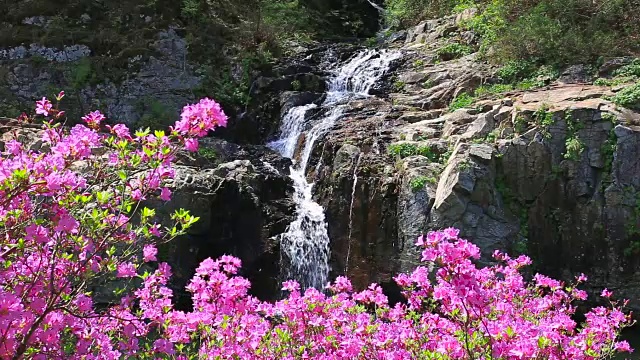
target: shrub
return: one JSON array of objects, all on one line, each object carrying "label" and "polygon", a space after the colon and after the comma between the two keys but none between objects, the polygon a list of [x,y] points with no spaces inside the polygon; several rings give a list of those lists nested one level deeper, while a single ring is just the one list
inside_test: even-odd
[{"label": "shrub", "polygon": [[471,106],[475,101],[474,97],[466,93],[461,93],[463,94],[460,94],[453,100],[449,106],[449,110],[452,111],[463,108],[467,108]]},{"label": "shrub", "polygon": [[612,97],[612,101],[617,105],[625,107],[632,109],[636,109],[640,110],[640,83],[636,83],[636,84],[626,87],[618,92]]},{"label": "shrub", "polygon": [[640,77],[640,59],[634,59],[631,63],[622,67],[621,68],[614,71],[613,75],[623,77]]},{"label": "shrub", "polygon": [[438,49],[436,52],[441,61],[445,61],[457,59],[470,54],[473,53],[473,49],[469,46],[463,44],[457,43],[450,43]]},{"label": "shrub", "polygon": [[[127,300],[106,309],[95,308],[89,290],[118,278],[125,279],[114,292],[116,296],[131,295],[132,279],[144,280],[144,285],[136,293],[139,306],[144,308],[148,302],[167,298],[167,291],[155,292],[169,273],[166,264],[160,264],[158,269],[139,275],[146,263],[156,261],[157,246],[184,233],[198,219],[181,209],[172,214],[173,223],[164,228],[155,222],[155,211],[142,205],[145,199],[169,200],[172,192],[166,187],[175,173],[172,163],[181,146],[192,152],[197,149],[197,138],[205,135],[216,126],[226,126],[226,117],[215,101],[206,99],[184,108],[182,120],[176,122],[173,132],[141,130],[132,135],[126,125],[103,126],[107,133],[99,132],[106,117],[97,110],[82,117],[86,124],[67,129],[60,126],[63,113],[47,99],[37,101],[36,114],[45,118],[41,138],[46,145],[41,152],[31,150],[16,139],[9,139],[1,156],[0,169],[0,220],[3,241],[0,266],[0,323],[3,327],[0,344],[0,358],[35,358],[60,359],[93,357],[98,352],[101,359],[119,359],[123,351],[130,356],[149,358],[155,350],[113,346],[122,338],[128,344],[154,335],[142,324],[153,320],[132,307],[134,302]],[[59,93],[57,100],[62,100],[65,93]]]},{"label": "shrub", "polygon": [[504,83],[515,83],[531,76],[535,70],[535,65],[531,61],[523,60],[510,60],[504,64],[501,68],[499,68],[496,74]]},{"label": "shrub", "polygon": [[398,28],[402,28],[414,25],[427,18],[445,15],[449,13],[458,2],[455,0],[385,0],[386,16],[386,20],[389,25]]},{"label": "shrub", "polygon": [[388,150],[389,154],[401,158],[403,158],[416,155],[420,155],[426,157],[433,162],[437,161],[439,157],[433,150],[430,146],[421,145],[419,146],[415,144],[411,143],[398,143],[389,145]]},{"label": "shrub", "polygon": [[566,141],[566,151],[564,157],[566,159],[576,161],[580,160],[580,158],[584,150],[584,145],[582,141],[576,137],[569,137]]},{"label": "shrub", "polygon": [[437,179],[435,177],[419,176],[414,178],[410,181],[410,186],[412,190],[412,191],[416,192],[422,190],[429,182],[429,184],[433,184],[437,183]]},{"label": "shrub", "polygon": [[580,160],[580,158],[585,148],[584,143],[579,139],[578,135],[578,131],[582,128],[582,124],[574,120],[570,113],[565,115],[565,120],[567,127],[567,137],[565,142],[565,146],[566,150],[564,156],[564,158],[569,160],[576,161]]}]

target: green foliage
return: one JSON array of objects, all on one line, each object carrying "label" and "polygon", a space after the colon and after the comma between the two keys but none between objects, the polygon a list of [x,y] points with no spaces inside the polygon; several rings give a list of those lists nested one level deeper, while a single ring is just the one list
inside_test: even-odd
[{"label": "green foliage", "polygon": [[500,134],[501,130],[497,128],[493,130],[483,138],[478,138],[473,140],[474,143],[481,144],[485,144],[483,143],[489,144],[493,144],[500,138]]},{"label": "green foliage", "polygon": [[422,87],[426,89],[430,88],[434,86],[434,82],[432,80],[428,79],[422,83]]},{"label": "green foliage", "polygon": [[549,127],[553,125],[555,121],[553,113],[549,112],[549,107],[545,104],[544,104],[534,113],[533,118],[535,122],[541,130],[543,134],[548,139],[551,135],[549,131]]},{"label": "green foliage", "polygon": [[168,106],[162,102],[156,99],[145,99],[138,105],[143,115],[142,116],[137,124],[139,129],[163,130],[168,128],[175,120],[176,114],[173,114]]},{"label": "green foliage", "polygon": [[414,178],[410,181],[410,186],[412,190],[412,191],[416,192],[422,190],[426,185],[427,184],[433,184],[437,183],[437,179],[435,177],[419,176]]},{"label": "green foliage", "polygon": [[611,173],[613,165],[614,157],[617,150],[617,138],[615,134],[614,128],[617,120],[616,116],[608,113],[603,113],[602,116],[604,120],[608,120],[612,122],[612,127],[609,133],[609,137],[603,144],[601,148],[601,153],[604,159],[604,167],[603,171],[604,175],[603,184],[603,188],[607,184],[611,182]]},{"label": "green foliage", "polygon": [[86,85],[90,77],[92,69],[90,59],[85,57],[76,62],[75,67],[72,68],[71,75],[71,84],[74,89],[79,89],[85,85]]},{"label": "green foliage", "polygon": [[451,157],[453,153],[454,149],[454,147],[450,144],[446,152],[445,152],[439,156],[438,161],[439,163],[447,165]]},{"label": "green foliage", "polygon": [[566,140],[565,147],[566,145],[566,151],[564,155],[565,159],[576,161],[580,160],[580,157],[584,150],[584,145],[581,140],[576,137],[571,137]]},{"label": "green foliage", "polygon": [[579,161],[583,152],[584,152],[585,146],[583,142],[579,138],[577,132],[582,128],[582,124],[578,123],[574,121],[570,114],[565,115],[565,120],[567,127],[567,137],[565,142],[565,146],[566,150],[563,158],[574,161]]},{"label": "green foliage", "polygon": [[458,43],[450,43],[438,49],[436,53],[441,61],[446,61],[454,59],[457,59],[470,54],[473,53],[473,49],[470,46]]},{"label": "green foliage", "polygon": [[481,97],[489,95],[496,95],[510,91],[514,90],[514,86],[510,84],[494,84],[490,85],[483,85],[479,87],[473,92],[476,97]]},{"label": "green foliage", "polygon": [[47,65],[49,62],[45,57],[36,54],[29,59],[34,66],[39,67]]},{"label": "green foliage", "polygon": [[[502,63],[518,62],[554,65],[595,62],[600,55],[615,56],[626,55],[640,50],[640,44],[637,40],[637,34],[640,30],[640,4],[634,0],[596,1],[576,0],[530,0],[526,1],[504,0],[475,0],[475,4],[480,10],[477,15],[463,24],[464,27],[475,31],[481,38],[480,51],[493,60]],[[516,66],[513,70],[526,71],[528,66]]]},{"label": "green foliage", "polygon": [[610,79],[604,78],[599,78],[594,81],[594,85],[601,86],[616,86],[624,84],[632,83],[636,81],[640,78],[633,76],[617,76],[615,77]]},{"label": "green foliage", "polygon": [[622,67],[621,68],[614,71],[613,75],[617,76],[626,77],[640,77],[640,59],[634,59],[631,63]]},{"label": "green foliage", "polygon": [[389,145],[388,149],[388,153],[394,156],[401,158],[417,155],[425,156],[432,161],[435,162],[438,160],[438,154],[435,153],[430,146],[419,146],[413,143],[397,143]]},{"label": "green foliage", "polygon": [[[635,194],[635,205],[632,209],[633,214],[626,225],[626,231],[628,236],[636,238],[636,239],[631,240],[629,246],[624,250],[624,254],[627,256],[637,255],[640,251],[640,240],[637,239],[640,234],[640,228],[638,225],[638,219],[640,219],[640,194]],[[628,188],[624,191],[630,194],[633,192],[633,188]]]},{"label": "green foliage", "polygon": [[522,134],[527,128],[528,123],[527,119],[523,116],[518,114],[515,118],[513,123],[514,127],[514,131],[519,134]]},{"label": "green foliage", "polygon": [[458,170],[461,171],[465,171],[471,168],[471,163],[467,160],[465,158],[465,160],[458,163]]},{"label": "green foliage", "polygon": [[397,28],[402,28],[414,25],[427,18],[442,16],[447,14],[459,3],[466,3],[469,1],[443,0],[385,0],[385,7],[387,11],[386,16],[386,22],[390,25]]},{"label": "green foliage", "polygon": [[460,13],[475,6],[475,1],[473,0],[458,0],[452,11],[455,13]]},{"label": "green foliage", "polygon": [[199,155],[209,160],[213,161],[217,159],[217,153],[214,149],[206,147],[199,147],[198,152]]},{"label": "green foliage", "polygon": [[453,100],[449,106],[449,110],[452,111],[463,108],[467,108],[471,106],[475,101],[474,97],[466,93],[461,93],[463,94],[460,94]]},{"label": "green foliage", "polygon": [[613,96],[611,100],[617,105],[631,109],[640,110],[640,83],[636,83],[636,84],[628,86],[618,92]]},{"label": "green foliage", "polygon": [[531,76],[535,70],[535,65],[531,61],[525,60],[510,60],[505,63],[495,74],[505,83],[515,83]]},{"label": "green foliage", "polygon": [[396,92],[402,92],[404,89],[406,85],[405,82],[399,80],[394,82],[393,87]]},{"label": "green foliage", "polygon": [[291,84],[293,90],[296,91],[300,91],[302,87],[302,85],[300,81],[298,80],[293,80]]},{"label": "green foliage", "polygon": [[640,81],[640,59],[634,59],[631,63],[620,68],[613,72],[613,77],[609,79],[607,78],[599,78],[594,81],[594,85],[603,86],[618,86],[618,85],[635,83]]},{"label": "green foliage", "polygon": [[557,78],[560,75],[556,68],[549,66],[536,66],[535,63],[527,60],[510,60],[495,73],[500,79],[504,87],[505,91],[516,89],[521,90],[528,90],[534,88],[541,87],[546,85]]}]

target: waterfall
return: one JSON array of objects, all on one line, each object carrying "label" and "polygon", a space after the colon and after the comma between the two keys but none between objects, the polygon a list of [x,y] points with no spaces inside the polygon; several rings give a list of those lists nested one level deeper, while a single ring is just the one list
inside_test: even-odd
[{"label": "waterfall", "polygon": [[386,21],[387,13],[386,9],[372,0],[367,0],[371,6],[372,6],[378,11],[379,15],[379,26],[378,39],[383,38],[384,38],[384,33],[391,28],[389,27],[385,28],[384,26]]},{"label": "waterfall", "polygon": [[288,111],[283,120],[280,130],[281,134],[279,139],[269,144],[270,147],[275,150],[283,156],[289,158],[293,158],[297,144],[299,135],[302,133],[305,122],[305,118],[307,111],[318,106],[312,103],[307,105],[294,107]]},{"label": "waterfall", "polygon": [[280,138],[267,145],[277,151],[283,156],[293,158],[300,136],[305,132],[305,141],[298,161],[291,167],[290,176],[293,180],[295,193],[294,199],[297,211],[296,218],[289,226],[286,232],[280,235],[281,256],[283,267],[283,278],[297,280],[303,288],[313,287],[321,289],[327,284],[329,269],[329,238],[323,208],[313,200],[312,184],[306,180],[306,169],[315,143],[323,137],[345,113],[348,101],[357,98],[367,97],[371,88],[385,73],[393,61],[401,56],[399,52],[384,50],[362,50],[345,64],[337,68],[329,81],[326,99],[320,106],[322,115],[311,119],[307,118],[308,110],[318,107],[313,104],[304,105],[292,108],[284,115],[280,131]]},{"label": "waterfall", "polygon": [[379,12],[381,17],[384,18],[385,14],[386,14],[386,10],[381,6],[376,3],[372,0],[367,0],[370,4],[371,5]]},{"label": "waterfall", "polygon": [[353,227],[353,211],[355,200],[355,195],[358,181],[357,172],[362,156],[362,152],[358,156],[355,166],[353,174],[353,182],[351,196],[351,200],[349,214],[348,243],[348,249],[346,258],[345,263],[345,273],[349,272],[348,271],[349,265],[349,261],[351,250],[351,239]]}]

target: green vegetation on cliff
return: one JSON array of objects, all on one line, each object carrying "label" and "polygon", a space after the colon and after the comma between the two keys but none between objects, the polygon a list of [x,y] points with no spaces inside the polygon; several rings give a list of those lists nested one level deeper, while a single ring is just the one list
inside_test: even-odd
[{"label": "green vegetation on cliff", "polygon": [[[206,80],[194,92],[196,96],[209,96],[218,99],[229,110],[242,108],[248,100],[249,84],[253,76],[289,49],[312,40],[371,36],[378,27],[377,11],[365,0],[172,0],[132,0],[110,1],[80,0],[32,0],[14,2],[8,6],[0,19],[0,49],[21,46],[28,48],[32,44],[59,49],[72,45],[86,45],[91,51],[91,57],[81,63],[55,67],[61,72],[70,73],[66,89],[79,89],[90,83],[99,83],[106,79],[116,83],[131,74],[131,59],[145,60],[157,55],[150,44],[156,40],[159,33],[171,27],[188,42],[188,60],[197,65],[199,74]],[[33,56],[29,61],[35,64],[39,59]],[[2,66],[0,66],[0,85],[2,82]],[[46,59],[40,61],[48,66]]]},{"label": "green vegetation on cliff", "polygon": [[636,54],[640,51],[640,0],[528,0],[524,1],[508,0],[384,0],[389,10],[387,22],[398,28],[414,25],[423,20],[440,16],[474,7],[478,12],[463,25],[481,35],[481,50],[488,57],[497,62],[505,62],[522,59],[540,64],[564,64],[596,62],[600,56],[616,56]]}]

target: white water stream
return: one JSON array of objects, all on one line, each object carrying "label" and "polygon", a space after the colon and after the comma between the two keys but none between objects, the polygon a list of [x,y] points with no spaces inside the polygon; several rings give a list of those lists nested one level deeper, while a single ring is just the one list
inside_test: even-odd
[{"label": "white water stream", "polygon": [[282,120],[280,139],[267,144],[282,155],[293,159],[301,134],[305,134],[304,146],[300,152],[299,159],[291,168],[291,177],[294,183],[297,212],[296,218],[281,237],[281,256],[283,267],[283,278],[297,280],[303,288],[313,287],[321,289],[327,284],[329,270],[329,238],[323,208],[312,199],[313,184],[306,180],[306,169],[315,143],[325,135],[344,114],[349,100],[368,96],[370,89],[385,73],[393,61],[401,56],[398,52],[383,50],[363,50],[335,70],[329,82],[325,102],[320,106],[323,114],[316,118],[307,119],[307,112],[318,106],[311,104],[295,107],[289,110]]}]

